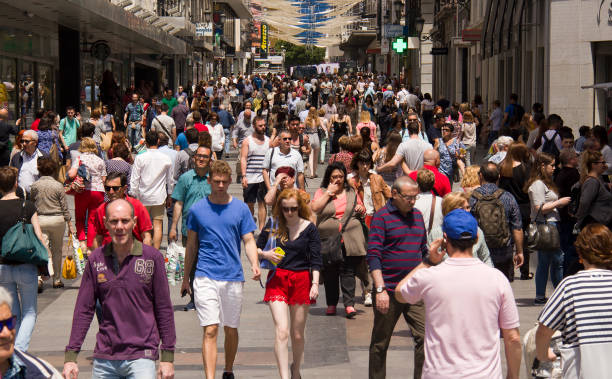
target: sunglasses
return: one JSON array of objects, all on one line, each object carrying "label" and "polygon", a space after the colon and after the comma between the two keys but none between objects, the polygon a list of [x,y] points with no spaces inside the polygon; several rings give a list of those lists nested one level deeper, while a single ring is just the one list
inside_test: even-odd
[{"label": "sunglasses", "polygon": [[104,186],[104,188],[106,192],[110,192],[111,190],[111,189],[115,192],[119,191],[124,186]]},{"label": "sunglasses", "polygon": [[24,143],[29,143],[35,141],[33,140],[26,140],[22,139],[21,142]]},{"label": "sunglasses", "polygon": [[17,318],[16,316],[12,316],[9,318],[4,320],[0,320],[0,332],[4,329],[5,325],[9,330],[14,330],[16,326],[17,322]]},{"label": "sunglasses", "polygon": [[197,159],[209,159],[210,157],[210,155],[196,154],[193,156]]},{"label": "sunglasses", "polygon": [[283,141],[286,141],[291,140],[291,137],[285,137],[287,138],[282,138]]},{"label": "sunglasses", "polygon": [[296,212],[298,211],[298,207],[297,206],[293,207],[288,207],[282,206],[282,211],[286,213],[292,212]]}]

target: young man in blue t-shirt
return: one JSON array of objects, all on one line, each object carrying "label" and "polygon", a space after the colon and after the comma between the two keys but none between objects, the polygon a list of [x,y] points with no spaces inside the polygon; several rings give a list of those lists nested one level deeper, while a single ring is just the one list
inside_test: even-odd
[{"label": "young man in blue t-shirt", "polygon": [[[195,304],[200,323],[203,328],[203,353],[204,366],[207,379],[214,379],[217,354],[217,338],[219,325],[224,326],[225,340],[225,366],[223,379],[233,379],[233,364],[238,345],[238,331],[242,301],[242,296],[244,277],[240,257],[240,241],[244,242],[245,250],[250,263],[254,281],[260,279],[260,269],[253,232],[256,227],[249,209],[245,203],[228,194],[228,188],[231,181],[231,167],[224,161],[215,161],[211,164],[208,179],[211,186],[211,194],[193,205],[190,210],[187,219],[188,230],[185,263],[185,272],[190,272],[194,264],[196,265],[195,278],[193,283]],[[181,288],[182,293],[190,293],[189,278],[185,276]]]}]

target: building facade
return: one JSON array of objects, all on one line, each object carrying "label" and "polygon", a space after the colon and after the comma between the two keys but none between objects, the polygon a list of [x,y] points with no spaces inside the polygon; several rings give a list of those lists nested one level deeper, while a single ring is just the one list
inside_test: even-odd
[{"label": "building facade", "polygon": [[437,0],[434,12],[433,38],[435,47],[447,50],[447,54],[434,56],[434,96],[461,102],[471,100],[477,94],[481,95],[487,107],[496,99],[507,105],[510,93],[517,93],[520,102],[527,110],[536,102],[543,104],[546,114],[557,113],[563,117],[565,124],[577,130],[581,125],[605,125],[607,112],[612,108],[611,92],[605,89],[593,89],[593,85],[612,82],[612,5],[597,1],[474,0],[465,2]]},{"label": "building facade", "polygon": [[240,44],[240,18],[248,19],[250,15],[242,0],[225,0],[216,4],[211,0],[64,0],[42,2],[32,0],[12,1],[0,0],[0,42],[0,106],[8,109],[11,123],[22,117],[26,125],[32,122],[36,109],[53,109],[63,114],[66,106],[73,106],[87,118],[91,110],[105,102],[119,110],[126,93],[135,90],[149,98],[167,87],[176,90],[179,84],[187,89],[195,82],[208,78],[215,72],[214,37],[212,27],[208,36],[196,37],[196,26],[213,22],[214,7],[224,8],[227,12],[221,38],[225,43],[219,46],[235,54],[235,47]]}]

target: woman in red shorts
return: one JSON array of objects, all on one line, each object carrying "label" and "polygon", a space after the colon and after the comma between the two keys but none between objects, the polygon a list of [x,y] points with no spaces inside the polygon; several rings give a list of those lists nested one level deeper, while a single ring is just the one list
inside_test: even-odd
[{"label": "woman in red shorts", "polygon": [[[264,228],[257,241],[259,257],[277,264],[276,269],[269,272],[264,299],[269,305],[275,325],[275,354],[281,379],[301,378],[299,370],[303,358],[304,344],[304,330],[310,304],[315,302],[318,295],[319,276],[322,265],[320,238],[316,226],[309,220],[311,211],[306,198],[296,189],[285,189],[280,194],[272,210],[278,227],[270,231],[270,221]],[[273,250],[262,251],[271,232],[275,234],[277,246],[285,252],[284,256],[278,254]],[[292,343],[293,362],[289,369],[288,352],[288,340],[290,335]]]}]

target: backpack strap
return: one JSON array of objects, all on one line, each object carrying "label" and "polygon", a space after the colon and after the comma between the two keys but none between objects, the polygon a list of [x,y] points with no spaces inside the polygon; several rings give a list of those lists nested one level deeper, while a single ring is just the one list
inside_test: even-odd
[{"label": "backpack strap", "polygon": [[493,196],[497,199],[498,199],[502,196],[505,191],[502,189],[497,189],[493,194]]},{"label": "backpack strap", "polygon": [[476,198],[477,201],[482,199],[483,197],[483,196],[480,192],[476,191],[473,191],[472,194],[473,197]]},{"label": "backpack strap", "polygon": [[433,225],[433,221],[435,212],[436,202],[437,199],[435,195],[433,196],[432,197],[432,204],[430,208],[430,216],[428,228],[428,233],[430,233]]}]

